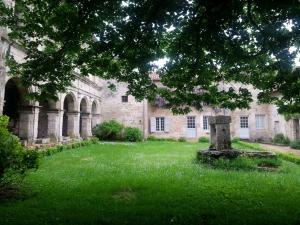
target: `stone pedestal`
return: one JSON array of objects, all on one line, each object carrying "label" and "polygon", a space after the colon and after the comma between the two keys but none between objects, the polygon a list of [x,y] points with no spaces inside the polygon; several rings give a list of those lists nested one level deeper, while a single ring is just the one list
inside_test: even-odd
[{"label": "stone pedestal", "polygon": [[81,116],[81,136],[83,139],[87,139],[87,138],[92,136],[91,127],[91,115],[88,113],[82,113]]},{"label": "stone pedestal", "polygon": [[3,115],[4,99],[3,101],[1,94],[0,96],[0,115]]},{"label": "stone pedestal", "polygon": [[230,128],[231,116],[210,116],[209,119],[210,128],[211,136],[211,144],[208,150],[203,151],[199,151],[197,155],[198,159],[204,162],[209,162],[213,160],[221,158],[232,159],[236,158],[239,156],[266,158],[275,158],[277,154],[270,152],[250,152],[232,149],[231,145]]},{"label": "stone pedestal", "polygon": [[232,149],[231,146],[230,128],[231,118],[230,116],[214,116],[216,117],[210,116],[212,117],[209,117],[210,130],[211,140],[211,144],[210,149],[213,150],[223,151],[224,150],[228,150]]},{"label": "stone pedestal", "polygon": [[67,113],[68,125],[68,130],[67,132],[69,137],[74,138],[80,138],[79,129],[79,123],[80,113],[78,112],[69,112]]},{"label": "stone pedestal", "polygon": [[61,141],[62,136],[60,130],[60,118],[61,114],[58,110],[56,111],[50,111],[47,113],[48,119],[48,130],[47,132],[51,142],[57,142]]}]

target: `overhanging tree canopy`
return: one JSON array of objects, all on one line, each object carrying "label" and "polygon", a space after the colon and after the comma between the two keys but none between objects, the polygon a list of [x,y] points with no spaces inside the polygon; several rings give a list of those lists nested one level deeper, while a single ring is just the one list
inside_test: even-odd
[{"label": "overhanging tree canopy", "polygon": [[[220,89],[220,83],[238,82],[242,84],[250,84],[261,90],[259,96],[261,102],[277,104],[282,113],[294,113],[300,111],[300,73],[295,68],[294,62],[300,42],[300,3],[295,0],[282,1],[278,0],[235,0],[227,1],[207,0],[203,1],[189,0],[130,0],[126,1],[118,0],[101,1],[93,0],[48,0],[42,1],[25,0],[17,2],[15,9],[6,8],[2,3],[0,7],[0,23],[11,28],[10,38],[26,49],[27,61],[21,64],[15,64],[9,61],[13,74],[19,74],[25,85],[36,85],[40,91],[39,96],[50,97],[58,91],[62,91],[75,79],[73,71],[78,68],[83,76],[91,74],[107,79],[114,79],[129,83],[129,93],[140,99],[153,97],[157,93],[167,100],[175,112],[186,112],[189,105],[201,109],[204,103],[231,109],[247,107],[252,100],[251,94],[247,88],[232,89]],[[150,62],[166,56],[170,61],[161,69],[160,73],[165,89],[157,89],[148,76],[155,66]]]}]

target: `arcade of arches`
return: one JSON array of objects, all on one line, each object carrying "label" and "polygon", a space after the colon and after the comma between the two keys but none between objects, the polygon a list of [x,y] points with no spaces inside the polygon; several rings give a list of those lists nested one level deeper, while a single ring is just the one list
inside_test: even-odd
[{"label": "arcade of arches", "polygon": [[30,91],[21,87],[20,82],[17,78],[10,78],[5,84],[3,110],[2,114],[10,117],[9,128],[12,132],[23,140],[28,141],[28,144],[54,142],[60,142],[66,139],[85,139],[92,136],[92,127],[99,123],[100,119],[99,106],[99,100],[91,96],[84,96],[79,93],[70,91],[66,94],[60,94],[57,102],[50,100],[38,102],[27,100],[26,96]]}]

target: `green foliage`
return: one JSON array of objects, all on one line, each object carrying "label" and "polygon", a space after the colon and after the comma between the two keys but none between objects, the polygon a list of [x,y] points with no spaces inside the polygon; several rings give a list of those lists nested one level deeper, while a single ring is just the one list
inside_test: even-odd
[{"label": "green foliage", "polygon": [[149,141],[157,141],[157,138],[155,136],[149,135],[147,139]]},{"label": "green foliage", "polygon": [[274,143],[279,144],[288,145],[290,144],[290,140],[287,136],[286,138],[281,132],[280,134],[276,134],[273,140]]},{"label": "green foliage", "polygon": [[27,175],[26,184],[34,192],[24,201],[11,201],[0,204],[0,224],[6,225],[57,224],[70,225],[85,224],[94,225],[98,224],[139,225],[143,224],[152,225],[198,225],[202,224],[213,225],[245,224],[250,225],[266,224],[279,225],[297,225],[300,212],[299,192],[300,180],[300,166],[283,160],[278,172],[261,172],[249,170],[215,169],[194,162],[195,152],[200,148],[206,149],[209,144],[201,143],[156,142],[142,142],[130,144],[118,143],[102,143],[80,148],[74,151],[65,151],[53,157],[41,159],[40,169]]},{"label": "green foliage", "polygon": [[151,135],[149,136],[148,136],[147,140],[150,141],[160,141],[171,142],[175,142],[179,141],[174,138],[159,138]]},{"label": "green foliage", "polygon": [[238,137],[233,137],[231,141],[232,143],[236,143],[242,140]]},{"label": "green foliage", "polygon": [[[76,77],[73,72],[75,68],[80,69],[82,75],[94,74],[106,79],[128,82],[129,92],[138,99],[151,98],[157,94],[167,101],[175,113],[187,113],[191,106],[201,109],[205,103],[222,108],[247,108],[253,100],[248,88],[226,89],[219,88],[219,82],[238,82],[244,84],[251,84],[259,90],[258,99],[264,103],[276,103],[281,113],[293,114],[300,111],[299,94],[300,85],[299,81],[300,70],[294,69],[294,62],[299,49],[288,51],[292,47],[299,46],[299,36],[300,24],[297,17],[300,13],[298,1],[246,1],[242,0],[226,1],[167,1],[163,4],[157,0],[142,1],[132,0],[128,2],[107,0],[99,1],[95,0],[61,1],[45,0],[41,1],[23,0],[17,2],[15,10],[7,7],[0,0],[0,26],[11,28],[10,39],[25,49],[27,60],[19,64],[11,58],[7,60],[11,74],[20,76],[25,87],[36,86],[39,92],[32,93],[41,98],[53,97],[55,93],[64,91]],[[148,75],[156,67],[150,62],[166,57],[170,60],[160,71],[164,88],[157,88],[151,81]],[[287,21],[292,26],[286,26]],[[274,92],[279,93],[275,97]]]},{"label": "green foliage", "polygon": [[122,135],[123,125],[114,120],[110,120],[102,123],[95,126],[92,130],[93,135],[100,139],[101,140],[106,140],[113,141],[120,140],[122,139]]},{"label": "green foliage", "polygon": [[37,150],[31,150],[27,149],[23,151],[23,157],[22,155],[23,160],[22,164],[23,164],[25,168],[30,168],[37,169],[39,165],[38,163],[39,161],[39,154]]},{"label": "green foliage", "polygon": [[13,179],[11,176],[19,174],[23,174],[27,170],[33,168],[38,168],[38,154],[34,151],[26,150],[22,147],[20,142],[18,138],[10,133],[7,128],[8,123],[9,119],[7,116],[0,116],[0,179],[1,185],[7,184],[9,180]]},{"label": "green foliage", "polygon": [[290,114],[288,113],[284,113],[284,116],[285,120],[289,121],[291,119],[300,119],[300,113],[294,113]]},{"label": "green foliage", "polygon": [[280,158],[293,163],[300,165],[300,156],[297,156],[291,153],[288,154],[284,153],[278,153],[278,154]]},{"label": "green foliage", "polygon": [[142,131],[141,133],[140,129],[131,127],[126,127],[124,130],[124,139],[127,141],[133,142],[137,142],[142,141]]},{"label": "green foliage", "polygon": [[235,141],[237,142],[233,142],[233,148],[238,149],[247,150],[245,151],[250,150],[255,150],[264,151],[264,149],[257,143],[251,143],[243,141]]},{"label": "green foliage", "polygon": [[222,158],[215,160],[205,161],[201,161],[204,163],[215,169],[234,170],[262,170],[277,168],[282,164],[282,162],[278,157],[274,159],[266,158],[253,158],[242,156],[240,156],[235,159],[226,159]]},{"label": "green foliage", "polygon": [[199,143],[209,143],[210,141],[211,140],[207,137],[200,137],[198,140]]},{"label": "green foliage", "polygon": [[178,142],[186,142],[187,141],[185,137],[180,137],[178,140]]},{"label": "green foliage", "polygon": [[300,149],[300,140],[295,140],[296,141],[292,141],[290,144],[290,147],[296,149]]},{"label": "green foliage", "polygon": [[73,143],[62,145],[55,146],[44,149],[41,149],[37,151],[38,155],[43,156],[50,156],[63,151],[73,149],[77,149],[84,146],[87,146],[99,143],[99,140],[96,138],[90,138],[92,139],[82,141],[80,142]]}]

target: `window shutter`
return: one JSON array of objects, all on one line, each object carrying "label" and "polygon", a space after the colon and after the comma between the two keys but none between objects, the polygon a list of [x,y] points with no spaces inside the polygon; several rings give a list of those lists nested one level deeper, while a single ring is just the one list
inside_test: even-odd
[{"label": "window shutter", "polygon": [[155,117],[151,117],[150,122],[150,132],[152,133],[156,131],[156,118]]},{"label": "window shutter", "polygon": [[170,119],[169,118],[165,118],[165,132],[168,132],[166,133],[170,132]]}]

